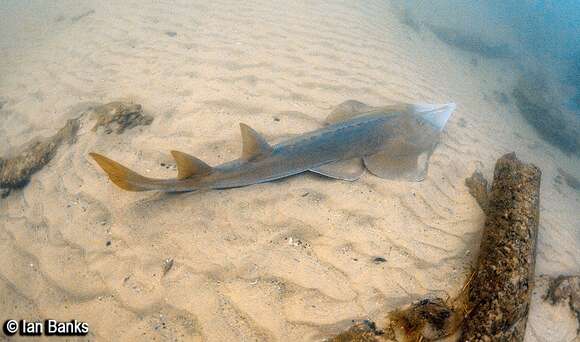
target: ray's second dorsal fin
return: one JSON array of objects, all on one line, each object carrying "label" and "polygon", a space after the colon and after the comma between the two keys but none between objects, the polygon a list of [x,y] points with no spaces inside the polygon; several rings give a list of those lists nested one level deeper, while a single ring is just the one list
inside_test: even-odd
[{"label": "ray's second dorsal fin", "polygon": [[171,153],[175,159],[178,171],[177,179],[184,179],[189,177],[194,176],[206,175],[212,172],[212,167],[208,165],[202,161],[192,156],[182,152],[176,151],[171,151]]},{"label": "ray's second dorsal fin", "polygon": [[269,155],[272,151],[272,147],[268,143],[263,136],[247,125],[243,123],[240,123],[241,132],[242,138],[242,159],[249,161],[256,160]]}]

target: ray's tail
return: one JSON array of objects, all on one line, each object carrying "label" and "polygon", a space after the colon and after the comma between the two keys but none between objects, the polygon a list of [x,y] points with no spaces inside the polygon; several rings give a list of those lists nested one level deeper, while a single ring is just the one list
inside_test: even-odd
[{"label": "ray's tail", "polygon": [[[104,156],[97,153],[88,153],[107,174],[112,182],[122,189],[129,191],[136,191],[159,190],[170,192],[192,191],[198,189],[198,181],[213,172],[214,169],[202,161],[185,153],[177,151],[170,151],[176,162],[178,172],[177,179],[156,179],[143,176],[112,160]],[[181,182],[186,179],[186,182]]]},{"label": "ray's tail", "polygon": [[122,189],[129,191],[140,191],[153,190],[156,180],[151,178],[145,177],[108,158],[102,155],[95,153],[88,153],[107,174],[112,182]]}]

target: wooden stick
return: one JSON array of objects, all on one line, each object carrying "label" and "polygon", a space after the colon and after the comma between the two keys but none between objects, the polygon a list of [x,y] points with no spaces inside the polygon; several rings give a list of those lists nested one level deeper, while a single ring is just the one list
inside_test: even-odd
[{"label": "wooden stick", "polygon": [[510,153],[499,159],[496,163],[492,188],[486,210],[487,216],[482,238],[475,276],[469,287],[468,302],[468,316],[464,322],[461,341],[523,341],[532,291],[539,217],[539,206],[541,171],[534,165],[523,163],[516,158],[515,153]]}]

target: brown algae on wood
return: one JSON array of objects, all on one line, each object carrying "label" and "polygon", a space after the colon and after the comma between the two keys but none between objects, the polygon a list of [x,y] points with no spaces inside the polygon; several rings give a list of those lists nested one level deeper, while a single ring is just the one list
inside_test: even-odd
[{"label": "brown algae on wood", "polygon": [[463,312],[439,298],[423,299],[412,304],[407,308],[395,310],[388,315],[390,322],[390,329],[398,333],[397,335],[401,336],[401,340],[410,342],[424,340],[434,340],[443,338],[456,333],[461,324],[463,319]]},{"label": "brown algae on wood", "polygon": [[468,289],[468,314],[465,321],[461,340],[470,341],[523,341],[533,286],[537,236],[539,219],[539,207],[541,172],[536,166],[523,163],[516,158],[515,153],[503,155],[496,163],[492,187],[489,197],[487,216],[474,278]]},{"label": "brown algae on wood", "polygon": [[385,318],[384,325],[384,330],[377,329],[376,324],[368,320],[355,324],[348,329],[339,334],[334,336],[327,341],[333,342],[352,341],[397,341],[410,342],[436,340],[451,336],[457,333],[465,317],[465,289],[472,279],[471,277],[462,291],[453,299],[444,300],[440,298],[428,298],[417,301],[402,308],[391,311]]},{"label": "brown algae on wood", "polygon": [[76,133],[80,125],[78,119],[70,119],[56,134],[51,137],[30,142],[19,155],[8,159],[0,159],[0,188],[9,188],[7,189],[21,188],[27,184],[32,174],[39,170],[53,158],[60,145],[65,142],[72,144],[76,138]]},{"label": "brown algae on wood", "polygon": [[109,134],[113,132],[117,134],[122,134],[126,128],[127,129],[142,125],[150,125],[154,117],[144,114],[141,105],[132,103],[116,101],[94,108],[92,116],[96,121],[92,131],[97,131],[101,126],[105,133]]},{"label": "brown algae on wood", "polygon": [[[71,119],[53,136],[41,139],[35,139],[28,143],[22,148],[22,152],[13,157],[4,159],[0,157],[0,186],[2,198],[8,196],[10,189],[23,188],[29,181],[31,176],[47,164],[54,156],[60,145],[66,142],[70,144],[75,142],[82,119],[87,112],[83,112],[77,118]],[[96,131],[102,126],[107,133],[115,132],[120,135],[125,130],[141,125],[149,125],[154,119],[150,116],[143,114],[141,105],[132,103],[116,101],[94,107],[88,110],[92,118],[97,119],[92,131]]]},{"label": "brown algae on wood", "polygon": [[356,324],[351,327],[347,330],[327,340],[327,342],[373,342],[386,341],[382,337],[383,332],[377,330],[376,326],[374,322],[365,320],[365,321]]}]

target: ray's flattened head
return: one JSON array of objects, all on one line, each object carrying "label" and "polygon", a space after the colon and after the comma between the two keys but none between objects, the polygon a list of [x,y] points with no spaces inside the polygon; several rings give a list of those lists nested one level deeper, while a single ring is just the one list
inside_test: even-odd
[{"label": "ray's flattened head", "polygon": [[414,114],[419,116],[437,130],[440,131],[443,129],[456,107],[455,103],[449,103],[447,104],[415,104],[411,105],[412,110]]},{"label": "ray's flattened head", "polygon": [[394,180],[403,180],[416,182],[424,180],[427,174],[430,158],[439,140],[441,132],[455,108],[455,103],[447,104],[413,104],[407,105],[406,114],[399,116],[397,120],[392,122],[393,136],[389,148],[375,154],[364,157],[365,166],[370,172],[379,177]]}]

